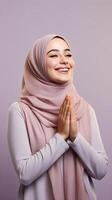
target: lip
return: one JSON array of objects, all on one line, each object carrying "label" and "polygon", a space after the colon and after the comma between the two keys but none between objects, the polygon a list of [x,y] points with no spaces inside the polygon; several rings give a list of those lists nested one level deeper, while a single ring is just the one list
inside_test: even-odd
[{"label": "lip", "polygon": [[70,70],[67,68],[61,68],[56,71],[63,73],[66,73]]},{"label": "lip", "polygon": [[56,69],[57,72],[63,74],[68,74],[70,70],[70,68],[66,67],[60,67]]},{"label": "lip", "polygon": [[67,66],[62,66],[64,67],[60,66],[60,67],[56,67],[55,70],[65,70],[63,69],[68,70],[71,68]]}]

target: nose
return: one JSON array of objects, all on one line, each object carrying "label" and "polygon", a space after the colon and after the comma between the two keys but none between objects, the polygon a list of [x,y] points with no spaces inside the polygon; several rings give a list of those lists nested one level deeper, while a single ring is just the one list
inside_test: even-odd
[{"label": "nose", "polygon": [[66,58],[64,55],[60,55],[60,63],[63,64],[67,64],[68,62],[67,56]]}]

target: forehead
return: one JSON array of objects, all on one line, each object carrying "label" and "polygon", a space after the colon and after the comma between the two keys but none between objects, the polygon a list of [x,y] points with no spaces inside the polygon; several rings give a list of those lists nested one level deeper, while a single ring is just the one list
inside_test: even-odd
[{"label": "forehead", "polygon": [[50,40],[48,44],[46,49],[49,50],[56,48],[54,49],[60,49],[58,50],[69,48],[69,46],[66,41],[60,38],[54,38]]}]

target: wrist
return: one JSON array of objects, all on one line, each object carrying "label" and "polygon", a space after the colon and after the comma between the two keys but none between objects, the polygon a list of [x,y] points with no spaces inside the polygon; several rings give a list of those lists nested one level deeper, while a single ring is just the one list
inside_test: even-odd
[{"label": "wrist", "polygon": [[58,134],[65,140],[66,139],[65,135],[57,131]]},{"label": "wrist", "polygon": [[76,139],[77,135],[77,133],[75,136],[71,136],[69,137],[72,142]]},{"label": "wrist", "polygon": [[70,140],[73,142],[76,138],[77,137],[70,137]]},{"label": "wrist", "polygon": [[67,136],[65,135],[61,135],[65,141],[66,139],[67,141]]}]

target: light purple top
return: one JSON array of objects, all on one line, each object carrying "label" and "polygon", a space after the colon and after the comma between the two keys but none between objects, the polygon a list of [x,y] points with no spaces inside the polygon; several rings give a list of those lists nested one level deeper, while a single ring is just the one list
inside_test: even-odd
[{"label": "light purple top", "polygon": [[[47,171],[59,157],[63,156],[64,152],[66,152],[70,146],[74,151],[80,158],[82,160],[85,171],[84,176],[84,181],[85,187],[87,191],[89,200],[97,200],[96,195],[94,189],[93,183],[91,178],[99,179],[103,178],[107,171],[108,162],[108,158],[105,152],[102,142],[98,125],[95,113],[92,107],[90,105],[90,114],[91,120],[92,136],[91,145],[86,141],[79,132],[76,138],[72,143],[70,140],[65,141],[59,133],[56,133],[42,149],[33,155],[31,153],[27,132],[22,112],[17,101],[10,106],[8,116],[8,126],[7,131],[8,143],[11,156],[13,164],[17,173],[19,180],[21,184],[17,199],[20,200],[53,200],[52,192],[50,182]],[[62,164],[62,177],[63,175],[63,162]]]}]

